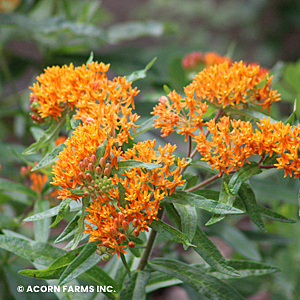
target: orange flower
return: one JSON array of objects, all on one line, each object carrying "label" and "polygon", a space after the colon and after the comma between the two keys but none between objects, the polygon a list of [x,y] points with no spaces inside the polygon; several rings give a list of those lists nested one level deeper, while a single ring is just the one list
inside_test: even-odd
[{"label": "orange flower", "polygon": [[[114,186],[106,193],[98,196],[91,205],[87,208],[88,214],[86,218],[87,222],[87,226],[85,232],[90,234],[90,242],[99,241],[99,245],[114,249],[114,253],[120,254],[124,253],[124,249],[129,240],[138,236],[140,231],[148,231],[149,226],[156,218],[159,208],[159,203],[165,196],[175,192],[176,187],[182,185],[184,181],[179,173],[181,168],[185,167],[188,164],[183,160],[178,160],[175,165],[175,157],[172,153],[174,152],[176,147],[169,144],[164,147],[159,147],[159,155],[154,152],[155,141],[148,141],[137,144],[123,153],[120,158],[121,161],[133,159],[149,163],[154,163],[163,165],[150,170],[140,167],[135,167],[121,174],[119,173],[110,178]],[[119,189],[120,183],[126,194],[121,198]],[[130,247],[135,247],[131,242]],[[170,171],[172,165],[174,170]]]},{"label": "orange flower", "polygon": [[263,157],[268,153],[271,157],[274,152],[278,154],[277,162],[274,166],[285,170],[285,177],[288,173],[291,177],[293,170],[295,178],[300,177],[300,161],[298,156],[298,152],[300,139],[300,126],[296,127],[281,122],[275,123],[271,123],[270,118],[260,120],[256,123],[259,129],[254,130],[251,123],[239,120],[231,120],[227,117],[222,117],[218,123],[211,119],[207,124],[207,128],[211,134],[211,141],[207,139],[205,135],[201,132],[194,140],[198,143],[197,150],[203,156],[202,160],[206,161],[210,164],[212,168],[219,170],[219,176],[223,172],[228,173],[234,169],[237,169],[243,166],[245,162],[249,163],[249,158],[253,155],[259,155]]},{"label": "orange flower", "polygon": [[193,82],[190,85],[193,89],[198,99],[206,100],[219,107],[225,108],[227,106],[239,107],[238,104],[251,103],[263,106],[263,109],[268,108],[269,111],[272,103],[280,100],[278,93],[270,88],[272,78],[266,74],[267,81],[261,89],[257,85],[263,82],[265,76],[260,74],[260,66],[246,65],[241,61],[231,65],[227,62],[213,66],[204,70],[196,75]]},{"label": "orange flower", "polygon": [[211,66],[215,64],[219,64],[228,61],[230,65],[231,59],[225,56],[221,56],[214,52],[208,52],[204,54],[200,51],[197,52],[193,52],[186,55],[182,60],[182,67],[185,69],[190,69],[198,67],[203,64],[203,68],[206,68]]}]

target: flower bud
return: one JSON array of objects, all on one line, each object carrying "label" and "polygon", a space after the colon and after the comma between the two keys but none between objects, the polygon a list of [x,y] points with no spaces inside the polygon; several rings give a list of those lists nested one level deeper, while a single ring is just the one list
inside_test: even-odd
[{"label": "flower bud", "polygon": [[118,218],[115,218],[114,220],[114,224],[116,228],[119,228],[120,226],[120,222]]},{"label": "flower bud", "polygon": [[105,168],[104,171],[104,175],[108,177],[110,176],[110,169],[109,168]]},{"label": "flower bud", "polygon": [[85,170],[85,165],[81,160],[79,163],[79,168],[83,173]]},{"label": "flower bud", "polygon": [[135,218],[132,222],[133,227],[137,227],[138,225],[138,220],[136,219]]},{"label": "flower bud", "polygon": [[78,176],[81,181],[85,180],[85,174],[83,172],[79,172],[78,175]]},{"label": "flower bud", "polygon": [[121,213],[120,212],[119,217],[120,222],[123,222],[125,219],[125,217],[123,213]]},{"label": "flower bud", "polygon": [[93,180],[93,176],[89,173],[86,174],[86,179],[91,182]]},{"label": "flower bud", "polygon": [[120,241],[122,242],[126,241],[126,235],[125,234],[121,234],[119,237]]},{"label": "flower bud", "polygon": [[110,233],[112,236],[116,236],[118,233],[117,229],[114,227],[110,227]]},{"label": "flower bud", "polygon": [[134,237],[138,237],[139,235],[139,230],[135,229],[134,231],[133,229],[133,233]]},{"label": "flower bud", "polygon": [[22,166],[20,172],[20,173],[22,177],[26,177],[28,173],[27,170],[28,169],[24,166]]},{"label": "flower bud", "polygon": [[108,242],[110,241],[104,241],[102,244],[104,247],[109,248],[110,243]]},{"label": "flower bud", "polygon": [[129,248],[134,248],[135,247],[135,243],[132,241],[131,240],[128,244]]},{"label": "flower bud", "polygon": [[101,170],[100,166],[97,166],[95,170],[97,175],[102,175],[102,168]]},{"label": "flower bud", "polygon": [[111,255],[107,254],[102,257],[102,261],[106,261],[110,259]]},{"label": "flower bud", "polygon": [[97,161],[97,158],[95,154],[94,153],[91,157],[91,162],[95,165]]},{"label": "flower bud", "polygon": [[122,226],[125,231],[127,231],[129,229],[129,225],[127,221],[124,220],[122,223]]},{"label": "flower bud", "polygon": [[90,162],[88,158],[89,157],[85,157],[83,161],[86,167],[88,167],[88,166]]},{"label": "flower bud", "polygon": [[94,172],[94,165],[91,163],[88,164],[88,169],[90,172]]},{"label": "flower bud", "polygon": [[38,97],[34,94],[32,94],[30,98],[30,103],[32,104],[34,102],[38,101]]},{"label": "flower bud", "polygon": [[99,163],[100,167],[103,169],[106,163],[106,159],[103,157],[101,157]]}]

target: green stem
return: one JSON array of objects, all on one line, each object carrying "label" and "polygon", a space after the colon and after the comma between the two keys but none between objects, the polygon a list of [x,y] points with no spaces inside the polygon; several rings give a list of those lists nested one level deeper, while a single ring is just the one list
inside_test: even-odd
[{"label": "green stem", "polygon": [[188,192],[191,192],[203,187],[215,181],[221,177],[223,175],[219,176],[218,174],[216,175],[215,175],[208,179],[190,188],[184,191]]},{"label": "green stem", "polygon": [[[137,270],[143,270],[147,264],[149,258],[151,254],[153,247],[157,234],[157,232],[152,229],[148,240],[147,245],[142,255],[141,259],[137,268]],[[163,215],[163,208],[158,212],[157,217],[160,219],[162,219]]]}]

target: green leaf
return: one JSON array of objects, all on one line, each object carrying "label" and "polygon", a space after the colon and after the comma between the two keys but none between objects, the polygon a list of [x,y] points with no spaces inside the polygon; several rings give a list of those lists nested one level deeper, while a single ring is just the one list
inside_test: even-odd
[{"label": "green leaf", "polygon": [[124,208],[125,208],[125,207],[127,203],[127,201],[125,199],[125,194],[126,190],[120,181],[119,183],[118,181],[118,186],[119,196],[120,206]]},{"label": "green leaf", "polygon": [[113,43],[119,42],[125,40],[131,39],[135,39],[142,36],[146,36],[148,35],[153,36],[157,36],[157,37],[162,35],[164,31],[164,27],[162,23],[154,21],[149,21],[145,22],[128,22],[114,25],[109,27],[109,28],[107,32],[108,36],[108,40]]},{"label": "green leaf", "polygon": [[257,205],[256,198],[254,192],[248,183],[243,182],[240,188],[238,193],[243,203],[250,218],[253,222],[255,224],[259,227],[258,228],[265,232],[266,232],[266,229],[260,213],[259,206]]},{"label": "green leaf", "polygon": [[[25,222],[27,222],[39,220],[52,217],[58,215],[60,210],[60,205],[59,205],[55,207],[47,210],[43,212],[35,214],[23,220]],[[70,205],[70,211],[76,211],[81,210],[82,206],[75,201],[72,201],[74,199],[68,198],[63,202],[71,201]]]},{"label": "green leaf", "polygon": [[180,280],[175,278],[171,275],[170,275],[157,271],[153,272],[152,272],[149,280],[146,286],[146,293],[150,293],[156,290],[170,286],[171,286],[184,283]]},{"label": "green leaf", "polygon": [[213,243],[202,230],[198,225],[197,228],[195,236],[192,242],[196,247],[197,248],[193,248],[207,263],[215,269],[225,274],[226,274],[234,276],[239,276],[239,273],[235,270],[232,267],[228,266],[226,261],[217,248]]},{"label": "green leaf", "polygon": [[69,223],[64,230],[56,239],[54,242],[55,244],[66,240],[74,234],[78,227],[78,222],[82,213],[80,212],[79,211]]},{"label": "green leaf", "polygon": [[132,136],[135,137],[147,131],[148,130],[155,128],[153,127],[155,123],[154,121],[156,117],[157,116],[154,116],[152,117],[148,119],[148,118],[135,129],[136,131],[136,133]]},{"label": "green leaf", "polygon": [[57,159],[58,161],[57,155],[64,149],[66,145],[65,144],[61,144],[56,147],[41,160],[32,170],[33,171],[35,171],[39,169],[47,166],[53,164]]},{"label": "green leaf", "polygon": [[146,300],[146,285],[150,277],[150,272],[144,271],[138,270],[140,271],[133,271],[131,277],[127,275],[125,280],[123,289],[120,292],[119,299],[122,300]]},{"label": "green leaf", "polygon": [[59,285],[62,285],[74,279],[87,270],[88,270],[95,265],[101,260],[101,256],[100,256],[96,253],[97,247],[94,243],[87,243],[83,249],[80,253],[69,265],[66,269],[61,276],[59,281]]},{"label": "green leaf", "polygon": [[181,280],[186,284],[193,288],[199,295],[205,295],[207,298],[215,300],[221,300],[228,299],[233,300],[244,299],[237,291],[230,286],[218,279],[208,274],[203,270],[198,267],[195,267],[176,260],[171,259],[159,258],[155,258],[148,264],[151,268],[157,271],[163,272]]},{"label": "green leaf", "polygon": [[294,101],[293,110],[291,114],[286,121],[285,124],[290,123],[288,124],[293,125],[297,116],[296,111],[297,113],[297,100],[295,99]]},{"label": "green leaf", "polygon": [[94,54],[92,50],[90,54],[90,55],[86,63],[87,64],[85,65],[90,64],[92,63],[94,58]]},{"label": "green leaf", "polygon": [[38,195],[35,191],[28,187],[22,184],[17,183],[9,181],[5,179],[0,178],[0,190],[3,191],[11,191],[19,193],[25,194],[31,197],[36,198],[38,197]]},{"label": "green leaf", "polygon": [[257,246],[254,242],[247,238],[248,237],[241,232],[241,231],[234,227],[224,222],[218,229],[218,235],[236,251],[248,259],[260,261],[261,260],[261,256],[258,250]]},{"label": "green leaf", "polygon": [[37,153],[41,148],[45,148],[46,147],[52,142],[56,140],[61,130],[65,123],[67,114],[68,114],[68,110],[67,108],[64,112],[63,110],[61,117],[58,122],[54,119],[51,120],[49,128],[46,130],[44,134],[38,141],[34,143],[25,150],[22,154],[24,155],[28,155]]},{"label": "green leaf", "polygon": [[57,258],[65,253],[65,251],[59,248],[57,248],[49,244],[33,241],[29,239],[25,239],[13,236],[0,235],[0,247],[34,263],[48,266],[52,264]]},{"label": "green leaf", "polygon": [[96,155],[97,159],[96,165],[98,165],[101,157],[103,157],[106,151],[106,147],[108,142],[108,137],[102,142],[104,143],[102,143],[97,147],[95,155]]},{"label": "green leaf", "polygon": [[160,220],[153,220],[150,226],[151,228],[164,236],[169,239],[176,242],[181,243],[186,246],[188,247],[193,246],[190,242],[190,241],[188,236],[177,229],[167,224]]},{"label": "green leaf", "polygon": [[78,221],[78,229],[75,231],[73,243],[71,249],[72,250],[76,248],[79,243],[82,239],[83,238],[84,226],[85,217],[86,213],[85,208],[89,203],[89,196],[86,196],[82,198],[82,211],[80,217]]},{"label": "green leaf", "polygon": [[283,216],[263,206],[258,205],[258,209],[262,216],[278,221],[282,222],[291,223],[295,223],[296,221]]},{"label": "green leaf", "polygon": [[[37,220],[34,224],[34,236],[36,241],[47,243],[50,233],[50,231],[49,227],[51,223],[51,219],[43,219],[41,220]],[[48,199],[46,199],[40,198],[42,199],[37,199],[37,200],[34,205],[34,212],[37,213],[43,212],[45,210],[49,209],[49,203]]]},{"label": "green leaf", "polygon": [[36,142],[37,141],[44,135],[44,130],[38,127],[35,126],[31,126],[33,127],[30,127],[30,131]]},{"label": "green leaf", "polygon": [[227,107],[226,110],[227,111],[235,113],[239,115],[245,116],[255,120],[258,121],[264,118],[270,118],[270,122],[272,123],[276,123],[279,122],[269,116],[258,110],[254,107],[251,107],[251,109],[236,109],[229,107]]},{"label": "green leaf", "polygon": [[[174,204],[174,206],[178,213],[180,217],[181,221],[181,231],[188,237],[189,241],[192,241],[194,237],[196,232],[197,222],[197,212],[195,207],[188,205]],[[188,246],[184,245],[183,246],[184,250],[187,250]]]},{"label": "green leaf", "polygon": [[[236,195],[232,195],[229,191],[228,184],[230,181],[230,175],[224,174],[223,174],[222,178],[222,182],[221,191],[219,195],[219,202],[222,203],[232,206],[234,202],[236,199]],[[214,214],[211,218],[205,225],[211,225],[221,221],[222,220],[226,217],[226,214]]]},{"label": "green leaf", "polygon": [[124,173],[125,171],[129,171],[133,168],[137,167],[140,168],[144,168],[148,170],[159,168],[162,166],[159,164],[151,163],[147,163],[140,161],[134,160],[130,159],[132,160],[122,161],[118,162],[118,169],[117,171],[114,167],[112,170],[112,174],[119,173]]},{"label": "green leaf", "polygon": [[155,62],[157,58],[155,57],[149,62],[143,70],[136,71],[131,74],[128,76],[126,76],[126,80],[130,82],[131,80],[131,82],[135,81],[139,79],[145,78],[146,76],[147,71],[150,69]]},{"label": "green leaf", "polygon": [[31,277],[42,279],[58,279],[70,263],[77,257],[84,247],[85,246],[82,246],[72,251],[67,252],[55,260],[48,268],[41,270],[23,270],[19,271],[20,274]]},{"label": "green leaf", "polygon": [[237,194],[242,183],[254,175],[261,173],[261,170],[259,166],[256,162],[252,162],[249,164],[245,165],[241,168],[236,171],[232,177],[228,185],[228,187],[230,194],[235,195]]},{"label": "green leaf", "polygon": [[190,205],[204,210],[218,214],[241,214],[245,213],[241,210],[223,203],[214,200],[208,199],[196,193],[187,192],[183,191],[177,191],[176,194],[173,194],[170,196],[165,197],[161,202],[164,203],[178,203],[182,205]]},{"label": "green leaf", "polygon": [[[228,260],[227,262],[230,266],[238,271],[240,275],[239,279],[251,276],[260,276],[274,273],[280,271],[280,269],[261,263],[251,261],[239,260]],[[225,279],[231,279],[235,277],[211,270],[210,270],[209,274],[222,280]]]},{"label": "green leaf", "polygon": [[59,206],[59,211],[55,220],[51,225],[50,228],[52,228],[56,226],[70,211],[70,202],[73,200],[68,198],[62,201]]}]

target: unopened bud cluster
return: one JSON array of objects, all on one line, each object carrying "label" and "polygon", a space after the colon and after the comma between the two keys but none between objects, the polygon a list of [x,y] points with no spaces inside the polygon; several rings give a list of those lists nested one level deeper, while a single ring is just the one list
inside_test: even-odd
[{"label": "unopened bud cluster", "polygon": [[[115,243],[122,244],[128,240],[128,248],[135,248],[135,243],[129,239],[129,236],[132,235],[135,237],[139,237],[139,230],[135,228],[135,229],[130,229],[129,224],[125,217],[123,213],[121,213],[116,217],[114,218],[112,226],[109,227],[105,230],[108,230],[107,235],[108,239],[102,242],[102,244],[98,246],[96,253],[100,255],[106,254],[101,259],[105,261],[109,259],[111,255],[115,252],[115,247],[113,247]],[[135,225],[132,221],[132,225],[135,227],[137,226],[137,219],[132,220],[135,221]],[[110,240],[116,241],[113,244]]]},{"label": "unopened bud cluster", "polygon": [[90,158],[86,157],[79,163],[79,167],[81,171],[78,175],[80,179],[84,185],[83,190],[85,196],[90,196],[94,198],[101,195],[109,190],[113,187],[113,183],[111,181],[110,176],[112,168],[110,163],[107,163],[105,158],[101,157],[98,165],[97,161],[97,157],[93,154]]},{"label": "unopened bud cluster", "polygon": [[44,122],[44,119],[39,116],[38,113],[38,108],[40,107],[40,103],[38,101],[38,97],[34,94],[32,94],[31,98],[30,96],[30,101],[31,105],[30,108],[33,113],[32,112],[31,116],[33,120],[33,121],[41,123]]}]

